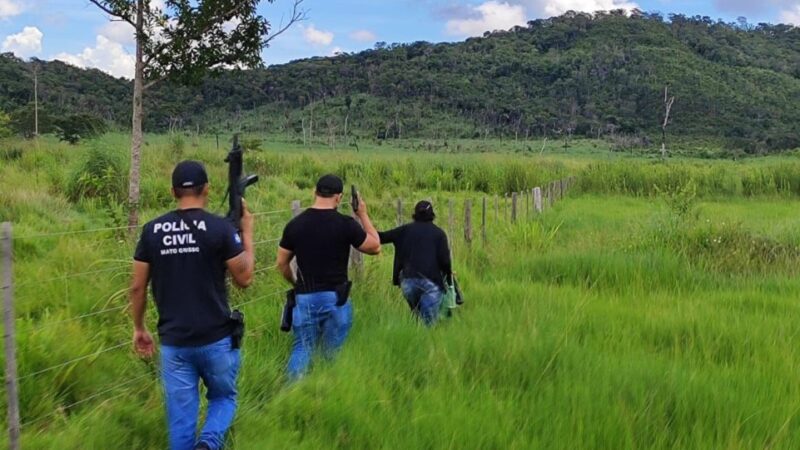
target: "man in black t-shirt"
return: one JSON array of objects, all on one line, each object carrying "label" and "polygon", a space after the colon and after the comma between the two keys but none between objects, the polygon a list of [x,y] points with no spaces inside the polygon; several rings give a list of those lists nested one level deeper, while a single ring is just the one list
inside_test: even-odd
[{"label": "man in black t-shirt", "polygon": [[379,234],[382,244],[393,243],[396,249],[393,273],[393,284],[399,285],[413,313],[422,319],[425,324],[430,326],[435,323],[438,317],[440,304],[446,288],[446,283],[452,283],[452,268],[450,251],[446,233],[433,223],[435,216],[432,204],[427,201],[420,201],[415,207],[413,222]]},{"label": "man in black t-shirt", "polygon": [[[290,379],[296,380],[305,373],[314,349],[320,340],[326,357],[331,357],[343,344],[352,325],[352,305],[348,300],[349,286],[347,269],[351,247],[369,255],[376,255],[381,251],[378,234],[367,213],[367,206],[361,199],[357,214],[361,226],[354,218],[338,213],[337,209],[342,200],[343,184],[341,179],[333,175],[326,175],[319,180],[316,187],[314,204],[287,224],[280,243],[277,260],[277,265],[284,278],[295,286],[296,302],[292,317],[292,327],[294,334],[294,343],[287,370]],[[293,273],[290,263],[294,257],[297,263],[297,274]]]},{"label": "man in black t-shirt", "polygon": [[[172,174],[173,195],[178,200],[178,208],[144,225],[134,256],[134,272],[131,290],[135,351],[148,358],[155,353],[154,343],[144,324],[147,286],[150,282],[158,314],[158,332],[161,343],[161,368],[166,400],[170,450],[214,449],[222,449],[225,435],[233,419],[237,403],[236,381],[240,364],[239,350],[232,345],[232,323],[225,280],[226,272],[230,272],[233,282],[244,289],[252,282],[254,268],[253,219],[244,204],[241,236],[229,221],[205,211],[209,189],[206,171],[199,162],[185,161],[177,165]],[[207,389],[208,408],[207,419],[200,436],[196,438],[199,403],[199,382],[201,378]]]}]

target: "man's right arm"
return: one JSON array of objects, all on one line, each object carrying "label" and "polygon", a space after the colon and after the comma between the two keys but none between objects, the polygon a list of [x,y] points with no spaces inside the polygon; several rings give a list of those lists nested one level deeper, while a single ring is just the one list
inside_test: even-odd
[{"label": "man's right arm", "polygon": [[294,253],[293,252],[282,247],[279,247],[277,256],[276,265],[279,271],[285,280],[287,280],[290,284],[294,286],[296,282],[291,266],[291,262],[294,257]]},{"label": "man's right arm", "polygon": [[402,227],[397,227],[397,228],[383,232],[378,231],[379,239],[381,244],[385,244],[396,243],[400,236]]},{"label": "man's right arm", "polygon": [[373,225],[368,215],[367,206],[362,197],[359,197],[360,204],[356,214],[361,222],[361,225],[368,236],[363,243],[357,248],[361,252],[370,255],[376,255],[380,254],[381,248],[381,239],[377,230]]},{"label": "man's right arm", "polygon": [[243,213],[241,223],[242,230],[241,234],[242,244],[244,251],[226,261],[226,265],[230,273],[235,284],[241,288],[245,288],[252,284],[254,274],[255,262],[255,252],[253,240],[253,216],[249,211],[244,200],[242,200],[242,205]]}]

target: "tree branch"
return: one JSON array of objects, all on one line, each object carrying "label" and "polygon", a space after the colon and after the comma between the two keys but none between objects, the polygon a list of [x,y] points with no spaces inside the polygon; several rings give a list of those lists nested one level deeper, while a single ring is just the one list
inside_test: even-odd
[{"label": "tree branch", "polygon": [[102,4],[100,0],[89,0],[89,2],[93,4],[109,15],[117,18],[120,20],[128,23],[136,28],[136,26],[132,19],[120,13],[115,12],[109,8]]},{"label": "tree branch", "polygon": [[167,77],[168,76],[163,76],[156,79],[148,81],[147,83],[143,85],[143,91],[145,91],[152,87],[156,84],[166,79]]},{"label": "tree branch", "polygon": [[286,31],[294,24],[298,22],[307,20],[307,11],[304,9],[300,9],[300,7],[305,0],[294,0],[293,8],[291,18],[285,26],[280,27],[278,31],[272,34],[265,40],[261,43],[265,46],[268,46],[271,41]]}]

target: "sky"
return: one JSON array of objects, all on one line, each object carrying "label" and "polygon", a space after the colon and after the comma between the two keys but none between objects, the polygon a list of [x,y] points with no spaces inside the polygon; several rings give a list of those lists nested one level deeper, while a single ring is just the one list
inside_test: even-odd
[{"label": "sky", "polygon": [[[304,0],[303,6],[307,11],[307,19],[275,39],[262,55],[266,65],[287,63],[292,60],[315,56],[329,56],[341,52],[355,52],[373,47],[376,42],[457,41],[492,30],[507,29],[533,19],[559,15],[569,10],[586,11],[639,8],[643,11],[707,16],[732,22],[742,15],[752,22],[788,23],[800,26],[800,0],[470,0]],[[11,52],[22,58],[58,59],[80,67],[95,67],[117,77],[132,77],[134,59],[132,55],[133,34],[129,26],[119,22],[110,22],[105,14],[87,0],[0,0],[0,52]],[[293,0],[276,0],[272,3],[261,1],[260,12],[276,26],[290,13]],[[151,5],[160,5],[165,0],[151,0]]]}]

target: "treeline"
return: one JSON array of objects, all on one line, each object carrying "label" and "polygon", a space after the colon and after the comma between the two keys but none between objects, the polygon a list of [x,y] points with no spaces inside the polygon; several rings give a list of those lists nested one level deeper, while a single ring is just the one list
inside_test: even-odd
[{"label": "treeline", "polygon": [[[285,133],[292,139],[353,141],[358,138],[513,138],[582,136],[613,139],[645,147],[660,139],[660,127],[664,118],[664,89],[675,98],[668,135],[711,139],[754,153],[800,147],[800,28],[787,25],[725,23],[705,17],[668,16],[636,12],[629,17],[620,11],[589,14],[571,13],[456,43],[376,44],[373,50],[327,58],[314,58],[258,70],[233,72],[193,87],[161,86],[149,95],[148,129],[194,128]],[[60,63],[33,62],[40,66],[41,100],[53,114],[71,111],[90,112],[125,127],[130,119],[129,84],[98,72],[78,70]],[[7,56],[0,59],[0,110],[24,108],[32,97],[29,64]]]}]

